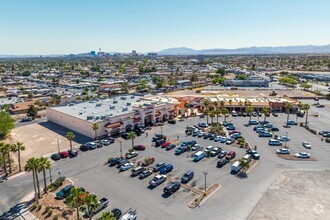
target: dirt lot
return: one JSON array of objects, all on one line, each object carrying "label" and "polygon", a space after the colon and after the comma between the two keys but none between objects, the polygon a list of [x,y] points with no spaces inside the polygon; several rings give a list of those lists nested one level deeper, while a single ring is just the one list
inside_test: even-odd
[{"label": "dirt lot", "polygon": [[248,218],[249,220],[262,219],[306,219],[329,219],[330,213],[330,188],[329,190],[330,182],[330,170],[326,171],[305,171],[285,172],[279,175],[275,181],[266,192]]},{"label": "dirt lot", "polygon": [[[18,141],[23,142],[26,147],[25,151],[21,152],[22,166],[24,166],[27,159],[31,157],[38,157],[57,152],[58,149],[57,144],[57,137],[59,142],[60,150],[69,149],[70,145],[68,140],[65,138],[65,134],[69,130],[65,128],[50,122],[43,122],[39,124],[33,124],[20,127],[16,128],[11,132],[11,136],[7,140],[7,142],[14,143]],[[73,147],[79,147],[82,142],[89,140],[82,136],[75,133],[76,137],[73,142]],[[12,154],[14,160],[17,154]]]}]

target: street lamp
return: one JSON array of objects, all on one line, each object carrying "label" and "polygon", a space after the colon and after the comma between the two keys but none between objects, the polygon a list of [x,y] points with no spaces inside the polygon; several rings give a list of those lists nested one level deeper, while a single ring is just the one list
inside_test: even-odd
[{"label": "street lamp", "polygon": [[204,177],[204,182],[205,180],[204,185],[204,191],[206,194],[206,180],[208,173],[209,172],[203,171]]},{"label": "street lamp", "polygon": [[288,138],[287,140],[288,136],[287,137],[288,133],[287,131],[286,133],[286,139],[285,144],[285,148],[287,148],[287,146]]},{"label": "street lamp", "polygon": [[161,130],[161,135],[163,135],[163,131],[162,133],[163,129],[163,126],[160,126]]},{"label": "street lamp", "polygon": [[50,183],[52,183],[52,179],[51,170],[51,166],[49,169],[50,181]]},{"label": "street lamp", "polygon": [[57,138],[57,141],[58,153],[60,153],[59,140],[59,138]]},{"label": "street lamp", "polygon": [[119,141],[120,145],[120,151],[121,159],[123,157],[122,154],[122,140]]}]

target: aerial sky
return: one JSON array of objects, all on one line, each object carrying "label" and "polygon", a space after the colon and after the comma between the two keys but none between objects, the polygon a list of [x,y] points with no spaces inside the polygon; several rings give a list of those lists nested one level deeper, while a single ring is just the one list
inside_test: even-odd
[{"label": "aerial sky", "polygon": [[257,46],[319,45],[330,44],[330,0],[0,0],[0,55],[35,55],[81,53],[101,49],[106,52],[129,52],[134,49],[138,52],[154,52],[173,47],[187,47],[195,49],[230,48]]}]

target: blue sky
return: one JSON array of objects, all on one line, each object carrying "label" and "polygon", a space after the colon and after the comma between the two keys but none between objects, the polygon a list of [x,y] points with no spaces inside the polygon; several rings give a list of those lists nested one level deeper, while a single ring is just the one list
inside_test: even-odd
[{"label": "blue sky", "polygon": [[188,47],[196,49],[219,48],[232,48],[254,46],[278,46],[311,44],[316,45],[330,44],[330,0],[324,0],[184,0],[0,0],[0,54],[44,54],[75,53],[86,52],[100,48],[104,51],[128,52],[135,48],[138,52],[157,51],[172,47]]}]

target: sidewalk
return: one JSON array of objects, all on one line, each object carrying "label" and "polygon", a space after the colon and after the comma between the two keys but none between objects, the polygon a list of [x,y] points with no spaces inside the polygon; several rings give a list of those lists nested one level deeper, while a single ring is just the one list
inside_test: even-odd
[{"label": "sidewalk", "polygon": [[25,206],[21,209],[19,211],[20,217],[19,215],[18,219],[25,220],[38,220],[38,218],[33,215],[28,209],[28,207],[30,203],[31,199],[32,201],[34,197],[34,192],[33,192],[29,194],[22,199],[20,203],[25,204]]}]

